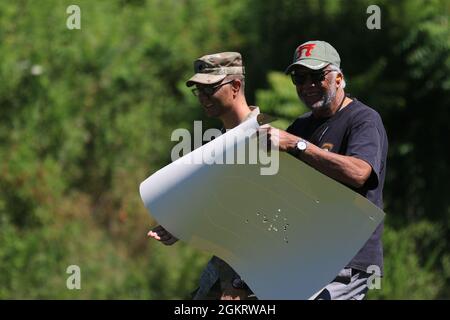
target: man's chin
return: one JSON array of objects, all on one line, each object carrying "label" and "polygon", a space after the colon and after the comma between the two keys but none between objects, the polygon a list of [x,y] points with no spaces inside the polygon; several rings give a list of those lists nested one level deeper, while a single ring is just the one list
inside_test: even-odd
[{"label": "man's chin", "polygon": [[312,111],[317,111],[321,110],[326,109],[326,105],[325,107],[323,101],[321,101],[311,104],[307,104],[305,103],[306,106]]},{"label": "man's chin", "polygon": [[314,110],[322,108],[324,105],[324,100],[322,99],[314,101],[313,99],[311,102],[311,99],[306,99],[302,97],[301,98],[302,102],[311,110]]}]

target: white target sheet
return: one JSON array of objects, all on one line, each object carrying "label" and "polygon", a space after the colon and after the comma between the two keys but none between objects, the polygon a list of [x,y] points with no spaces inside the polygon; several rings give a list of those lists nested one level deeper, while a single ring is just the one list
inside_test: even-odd
[{"label": "white target sheet", "polygon": [[[272,151],[271,157],[277,156],[279,161],[277,174],[261,175],[262,164],[222,164],[211,161],[248,140],[241,132],[257,132],[259,125],[255,116],[219,137],[159,170],[140,184],[140,194],[145,206],[156,221],[179,239],[199,249],[208,251],[224,260],[238,272],[259,299],[307,299],[335,278],[338,273],[356,254],[369,238],[384,217],[384,212],[359,194],[324,175],[292,156],[283,152]],[[205,153],[208,163],[193,163],[192,159],[196,157],[205,159]],[[222,144],[226,146],[221,152],[217,146]],[[223,144],[224,139],[235,142]],[[254,134],[250,139],[257,139]]]}]

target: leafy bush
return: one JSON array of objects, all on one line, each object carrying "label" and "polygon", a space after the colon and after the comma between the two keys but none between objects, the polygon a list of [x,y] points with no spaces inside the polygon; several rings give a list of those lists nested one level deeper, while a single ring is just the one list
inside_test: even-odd
[{"label": "leafy bush", "polygon": [[448,283],[450,276],[450,271],[448,264],[450,256],[445,250],[445,243],[444,239],[443,228],[429,222],[424,221],[412,224],[399,230],[396,230],[390,227],[386,227],[383,236],[385,259],[384,277],[381,283],[381,290],[373,290],[369,292],[370,299],[436,299],[449,298],[448,293]]}]

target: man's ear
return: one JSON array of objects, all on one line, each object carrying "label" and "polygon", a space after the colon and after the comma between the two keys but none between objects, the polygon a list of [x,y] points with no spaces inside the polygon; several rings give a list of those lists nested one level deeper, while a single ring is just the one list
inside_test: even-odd
[{"label": "man's ear", "polygon": [[233,93],[237,93],[239,92],[242,85],[242,81],[238,79],[233,79],[235,80],[231,83],[232,85]]},{"label": "man's ear", "polygon": [[335,81],[337,86],[339,87],[341,86],[343,81],[343,77],[342,73],[338,72],[338,75],[337,73]]}]

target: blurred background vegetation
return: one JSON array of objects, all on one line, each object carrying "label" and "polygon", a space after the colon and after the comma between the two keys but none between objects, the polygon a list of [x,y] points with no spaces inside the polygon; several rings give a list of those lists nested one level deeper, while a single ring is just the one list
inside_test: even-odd
[{"label": "blurred background vegetation", "polygon": [[[196,286],[201,270],[210,256],[181,243],[169,248],[147,239],[146,234],[154,222],[143,207],[138,192],[138,184],[152,173],[170,162],[171,132],[178,127],[192,128],[193,120],[203,120],[210,127],[220,125],[217,121],[206,119],[195,98],[183,84],[192,73],[192,61],[203,54],[224,51],[241,51],[247,70],[247,94],[249,102],[280,118],[278,126],[283,128],[305,110],[298,100],[290,80],[281,72],[290,63],[295,47],[306,40],[320,39],[330,42],[340,53],[349,92],[378,111],[384,120],[390,144],[385,192],[386,229],[384,234],[385,272],[381,290],[370,291],[369,299],[448,299],[450,295],[450,238],[449,173],[450,33],[448,22],[450,2],[446,0],[353,1],[331,0],[240,0],[122,0],[118,1],[60,0],[5,0],[0,5],[0,298],[171,299],[186,298]],[[67,290],[65,269],[72,264],[81,266],[82,290]],[[81,30],[68,30],[66,7],[75,3],[81,7]],[[367,7],[376,3],[381,9],[381,30],[366,29]]]}]

